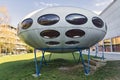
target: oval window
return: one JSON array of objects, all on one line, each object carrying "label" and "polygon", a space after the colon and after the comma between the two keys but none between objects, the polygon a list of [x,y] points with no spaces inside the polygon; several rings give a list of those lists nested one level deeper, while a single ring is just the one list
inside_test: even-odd
[{"label": "oval window", "polygon": [[56,41],[48,41],[50,42],[46,42],[46,44],[51,45],[58,45],[60,43]]},{"label": "oval window", "polygon": [[70,30],[66,32],[66,36],[72,38],[77,38],[81,37],[85,35],[85,32],[83,30],[77,29],[73,29],[71,30]]},{"label": "oval window", "polygon": [[66,21],[71,24],[77,25],[81,25],[86,23],[87,21],[87,17],[81,14],[73,13],[75,14],[70,14],[66,16]]},{"label": "oval window", "polygon": [[54,30],[45,30],[41,32],[40,35],[45,38],[49,38],[47,39],[51,38],[55,38],[59,36],[60,34],[58,31]]},{"label": "oval window", "polygon": [[58,16],[54,14],[45,14],[47,15],[43,15],[39,17],[37,21],[38,21],[39,24],[44,25],[51,25],[56,24],[59,20],[60,19],[59,16]]},{"label": "oval window", "polygon": [[26,29],[30,27],[32,25],[33,21],[31,18],[27,18],[29,19],[24,19],[26,20],[22,21],[21,25],[22,29]]},{"label": "oval window", "polygon": [[101,21],[103,20],[98,17],[93,17],[92,20],[93,23],[96,27],[101,28],[103,27],[104,23],[105,22]]},{"label": "oval window", "polygon": [[78,44],[80,42],[78,41],[67,41],[69,42],[65,42],[65,44],[71,45]]}]

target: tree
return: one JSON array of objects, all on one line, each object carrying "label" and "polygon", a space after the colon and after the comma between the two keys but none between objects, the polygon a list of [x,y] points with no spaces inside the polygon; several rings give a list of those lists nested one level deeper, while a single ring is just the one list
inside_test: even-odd
[{"label": "tree", "polygon": [[6,54],[11,53],[16,53],[17,55],[18,51],[19,53],[21,49],[23,52],[23,49],[25,53],[25,48],[26,44],[24,45],[23,45],[17,36],[17,32],[16,28],[13,27],[9,25],[10,23],[9,15],[7,11],[7,8],[3,6],[1,7],[0,8],[0,51],[6,53]]},{"label": "tree", "polygon": [[12,28],[9,24],[10,20],[9,22],[9,17],[8,12],[6,7],[2,6],[1,8],[0,6],[0,34],[1,32],[0,37],[0,53],[2,51],[6,53],[10,52],[8,53],[12,52],[14,45],[13,43],[15,42],[14,35],[13,31],[12,33]]}]

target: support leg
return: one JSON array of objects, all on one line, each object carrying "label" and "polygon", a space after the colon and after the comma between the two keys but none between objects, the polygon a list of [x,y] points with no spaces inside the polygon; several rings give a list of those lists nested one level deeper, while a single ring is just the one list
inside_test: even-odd
[{"label": "support leg", "polygon": [[104,60],[104,44],[102,47],[102,55],[101,59]]},{"label": "support leg", "polygon": [[49,58],[49,63],[52,55],[52,54],[53,53],[50,53]]},{"label": "support leg", "polygon": [[41,70],[43,61],[44,61],[44,64],[47,65],[44,54],[45,54],[45,51],[42,51],[42,59],[40,61],[39,74],[41,74]]},{"label": "support leg", "polygon": [[80,56],[84,69],[85,75],[89,75],[89,70],[90,72],[89,68],[90,66],[89,67],[90,61],[90,50],[88,50],[88,66],[85,65],[85,63],[84,59],[82,55],[82,50],[79,50]]},{"label": "support leg", "polygon": [[[80,63],[81,55],[79,53],[78,63]],[[80,51],[79,50],[79,52],[80,52]]]},{"label": "support leg", "polygon": [[88,49],[88,68],[87,71],[89,75],[90,69],[90,49]]},{"label": "support leg", "polygon": [[76,62],[76,59],[74,53],[72,53],[74,61]]},{"label": "support leg", "polygon": [[36,49],[34,49],[34,58],[36,70],[36,74],[34,75],[33,73],[33,76],[38,77],[39,75],[39,71],[37,62],[36,53]]},{"label": "support leg", "polygon": [[96,48],[95,51],[95,59],[97,57],[98,51],[98,44],[96,44],[95,47]]},{"label": "support leg", "polygon": [[40,66],[38,66],[36,55],[36,49],[34,49],[34,53],[35,59],[34,57],[35,62],[36,72],[37,73],[32,75],[35,77],[37,77],[41,75],[41,71],[43,60],[45,65],[46,63],[46,61],[44,55],[45,51],[42,51],[42,59],[40,61]]},{"label": "support leg", "polygon": [[45,53],[45,51],[42,51],[42,55],[43,59],[45,65],[47,65],[47,63],[44,55]]}]

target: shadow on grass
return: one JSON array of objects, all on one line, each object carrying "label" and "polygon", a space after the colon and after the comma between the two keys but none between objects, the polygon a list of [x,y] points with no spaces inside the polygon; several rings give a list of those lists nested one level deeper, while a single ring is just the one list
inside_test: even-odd
[{"label": "shadow on grass", "polygon": [[[56,80],[56,78],[60,78],[57,80],[61,80],[64,79],[64,76],[66,80],[70,79],[64,71],[64,73],[61,71],[57,69],[62,66],[64,67],[65,66],[71,66],[76,65],[76,64],[73,59],[72,55],[66,54],[60,55],[62,54],[55,54],[54,56],[53,54],[49,63],[48,60],[49,55],[47,55],[45,56],[46,60],[48,63],[48,65],[47,66],[43,64],[41,72],[42,73],[41,77],[38,78],[31,77],[33,76],[31,75],[35,73],[35,66],[34,59],[26,60],[15,61],[9,62],[4,63],[0,64],[0,80],[34,80],[32,79],[36,80],[40,79],[41,78],[41,79],[50,80],[54,80],[54,79]],[[38,64],[39,62],[41,57],[36,58],[38,59]],[[78,59],[78,55],[76,55],[77,60]],[[69,72],[68,76],[70,74]]]},{"label": "shadow on grass", "polygon": [[[0,80],[104,80],[105,76],[109,75],[109,73],[113,73],[108,71],[110,70],[106,68],[113,67],[113,65],[109,65],[111,64],[108,61],[108,65],[110,66],[105,66],[103,67],[94,74],[93,75],[85,76],[84,73],[83,68],[80,67],[75,69],[66,71],[62,70],[59,70],[60,67],[71,67],[77,65],[74,61],[72,55],[66,54],[60,55],[62,54],[58,55],[60,54],[54,54],[56,55],[52,55],[51,60],[49,63],[48,60],[49,55],[44,56],[46,57],[46,62],[47,60],[48,64],[47,66],[43,64],[41,72],[41,76],[37,78],[35,78],[31,75],[35,73],[35,66],[34,59],[26,60],[16,61],[4,63],[0,64]],[[38,64],[39,62],[39,61],[41,57],[38,57]],[[78,59],[78,54],[76,54],[76,58]],[[115,65],[119,63],[119,62],[115,64],[113,64]],[[107,70],[104,70],[105,69]]]}]

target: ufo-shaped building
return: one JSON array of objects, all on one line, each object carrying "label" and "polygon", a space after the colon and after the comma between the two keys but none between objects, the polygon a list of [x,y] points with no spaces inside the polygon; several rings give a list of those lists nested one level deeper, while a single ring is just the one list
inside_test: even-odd
[{"label": "ufo-shaped building", "polygon": [[90,47],[94,45],[103,39],[106,33],[107,29],[107,27],[105,23],[99,16],[92,12],[88,10],[83,9],[74,7],[51,7],[49,8],[37,10],[33,12],[28,15],[19,23],[18,30],[18,35],[24,42],[33,47],[36,49],[44,50],[50,52],[73,52],[78,50],[79,49],[85,49]]}]

